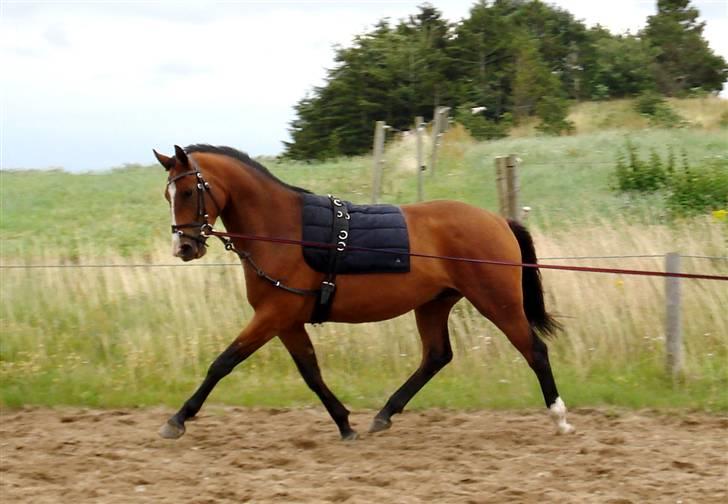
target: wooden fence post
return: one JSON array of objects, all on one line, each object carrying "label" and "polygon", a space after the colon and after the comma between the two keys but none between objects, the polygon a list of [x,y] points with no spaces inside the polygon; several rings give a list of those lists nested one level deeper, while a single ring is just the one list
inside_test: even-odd
[{"label": "wooden fence post", "polygon": [[512,154],[507,157],[506,162],[507,199],[507,214],[509,219],[520,221],[519,194],[520,190],[520,186],[518,174],[518,157]]},{"label": "wooden fence post", "polygon": [[423,138],[423,132],[424,118],[418,115],[415,119],[416,149],[416,159],[417,181],[417,201],[423,201],[424,197],[423,179],[425,167],[424,165]]},{"label": "wooden fence post", "polygon": [[[665,284],[666,310],[665,326],[666,342],[666,362],[668,374],[673,378],[677,378],[683,371],[682,336],[681,332],[680,279],[675,277],[666,277]],[[680,270],[680,257],[679,253],[671,252],[666,255],[665,260],[665,271],[671,273],[678,273]]]},{"label": "wooden fence post", "polygon": [[440,123],[440,127],[441,133],[447,132],[449,128],[449,117],[450,107],[440,107],[440,117],[441,115]]},{"label": "wooden fence post", "polygon": [[432,141],[429,168],[430,172],[430,176],[434,176],[437,160],[438,151],[442,134],[448,129],[449,107],[436,107],[434,111],[433,118]]},{"label": "wooden fence post", "polygon": [[500,215],[506,218],[521,221],[521,209],[519,209],[519,192],[520,188],[518,174],[518,167],[519,161],[516,155],[512,154],[508,156],[498,156],[495,158],[496,176],[496,185],[498,194],[499,208]]},{"label": "wooden fence post", "polygon": [[384,133],[385,121],[376,121],[373,149],[373,170],[372,193],[372,203],[374,204],[378,203],[381,189],[382,179],[382,162],[385,132]]},{"label": "wooden fence post", "polygon": [[506,165],[506,157],[502,156],[497,156],[495,159],[496,183],[496,190],[497,188],[499,214],[504,217],[507,217],[507,200],[506,198],[507,190],[505,169]]},{"label": "wooden fence post", "polygon": [[430,172],[430,177],[434,177],[437,159],[437,152],[439,144],[441,116],[439,112],[439,107],[436,107],[433,116],[431,139],[432,137],[430,157],[428,168]]}]

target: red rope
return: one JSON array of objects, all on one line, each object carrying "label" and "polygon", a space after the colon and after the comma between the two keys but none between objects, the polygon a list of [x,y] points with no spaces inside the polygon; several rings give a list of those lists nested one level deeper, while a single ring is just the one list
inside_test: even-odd
[{"label": "red rope", "polygon": [[[444,256],[412,252],[401,252],[363,247],[347,247],[346,251],[358,251],[400,255],[405,254],[412,257],[446,260],[482,264],[545,269],[617,274],[696,279],[728,281],[728,276],[684,273],[608,268],[543,264],[535,264],[483,259],[468,258],[452,256]],[[314,242],[292,239],[223,232],[212,230],[206,233],[211,236],[225,237],[284,244],[326,249],[334,248],[335,244]]]}]

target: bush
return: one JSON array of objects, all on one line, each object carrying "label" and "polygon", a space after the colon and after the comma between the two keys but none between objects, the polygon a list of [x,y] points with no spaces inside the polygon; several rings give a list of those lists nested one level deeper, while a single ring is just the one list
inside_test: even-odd
[{"label": "bush", "polygon": [[674,215],[686,215],[728,208],[728,159],[723,159],[708,161],[706,166],[696,169],[691,167],[684,151],[682,155],[682,168],[676,171],[674,151],[669,147],[666,164],[653,148],[648,161],[642,160],[639,156],[635,145],[628,140],[624,151],[618,152],[615,168],[616,185],[615,189],[620,192],[630,192],[649,193],[665,190],[667,204]]},{"label": "bush", "polygon": [[635,106],[635,110],[642,115],[653,116],[662,108],[669,107],[663,96],[657,93],[648,91],[648,92],[643,93],[636,99]]},{"label": "bush", "polygon": [[642,94],[638,97],[635,103],[635,110],[642,115],[648,117],[651,125],[664,128],[681,127],[686,126],[686,121],[670,107],[662,95],[651,91]]},{"label": "bush", "polygon": [[689,165],[685,164],[682,171],[673,175],[670,180],[670,193],[667,200],[668,205],[674,213],[685,215],[686,214],[701,213],[713,210],[719,210],[728,208],[728,159],[710,161],[708,165],[699,170],[690,169]]},{"label": "bush", "polygon": [[605,85],[600,83],[595,85],[591,96],[591,100],[596,101],[606,100],[610,98],[610,91],[609,87]]},{"label": "bush", "polygon": [[[667,173],[663,167],[662,161],[656,151],[652,150],[649,162],[641,160],[634,145],[628,141],[626,146],[627,160],[621,151],[618,153],[617,162],[615,169],[615,173],[617,180],[617,189],[622,192],[628,192],[632,191],[643,192],[653,192],[665,186],[668,180]],[[668,166],[670,166],[671,161],[668,161]]]},{"label": "bush", "polygon": [[502,117],[500,121],[496,122],[487,118],[481,113],[472,114],[469,107],[463,107],[456,112],[455,120],[464,126],[475,140],[485,140],[503,138],[507,136],[511,125],[510,117]]},{"label": "bush", "polygon": [[542,122],[537,126],[537,130],[550,135],[560,135],[563,133],[569,134],[573,132],[575,128],[573,122],[568,120],[567,117],[569,108],[566,100],[562,98],[550,96],[546,96],[541,99],[537,105],[536,110],[537,116],[541,118]]},{"label": "bush", "polygon": [[665,128],[684,127],[688,124],[682,117],[671,108],[667,104],[664,108],[660,108],[655,114],[650,117],[650,123],[654,126]]}]

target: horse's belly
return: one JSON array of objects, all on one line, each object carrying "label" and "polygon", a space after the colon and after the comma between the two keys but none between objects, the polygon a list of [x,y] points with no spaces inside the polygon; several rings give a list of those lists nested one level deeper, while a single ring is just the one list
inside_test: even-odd
[{"label": "horse's belly", "polygon": [[355,323],[376,321],[390,319],[406,313],[440,295],[450,287],[446,283],[420,273],[416,269],[406,274],[343,275],[337,276],[337,288],[330,318],[331,321]]}]

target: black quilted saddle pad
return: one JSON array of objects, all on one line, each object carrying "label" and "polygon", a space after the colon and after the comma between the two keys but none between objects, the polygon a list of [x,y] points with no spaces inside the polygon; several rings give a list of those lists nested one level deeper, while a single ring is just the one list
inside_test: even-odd
[{"label": "black quilted saddle pad", "polygon": [[[391,205],[357,205],[344,201],[350,217],[349,224],[348,248],[339,259],[336,274],[377,273],[405,273],[410,271],[408,230],[404,217],[399,207]],[[333,218],[330,199],[325,196],[303,194],[303,241],[328,244],[332,243],[332,230]],[[335,250],[303,246],[304,257],[308,265],[317,271],[326,273],[329,263],[329,254]],[[386,251],[378,252],[351,250],[358,247]]]}]

